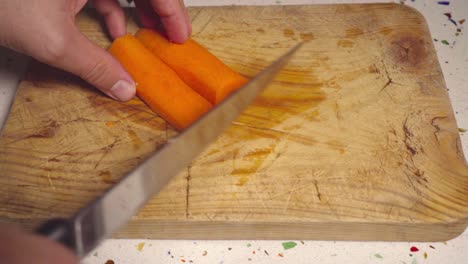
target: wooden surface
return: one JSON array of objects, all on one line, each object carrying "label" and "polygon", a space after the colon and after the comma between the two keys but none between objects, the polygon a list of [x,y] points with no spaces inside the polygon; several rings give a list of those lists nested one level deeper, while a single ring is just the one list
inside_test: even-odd
[{"label": "wooden surface", "polygon": [[[128,238],[275,239],[403,240],[435,241],[451,239],[466,229],[468,213],[468,170],[461,150],[457,129],[443,78],[426,24],[422,16],[406,6],[392,4],[344,5],[192,8],[193,37],[235,70],[250,78],[299,41],[307,42],[298,54],[262,96],[214,143],[188,168],[182,172],[115,236]],[[33,227],[46,218],[71,215],[109,187],[150,153],[177,133],[136,98],[126,104],[112,101],[75,77],[34,62],[20,86],[13,108],[0,142],[0,218]],[[110,42],[93,14],[82,14],[78,20],[79,27],[93,41],[106,48]],[[135,23],[129,22],[129,31],[135,30]]]}]

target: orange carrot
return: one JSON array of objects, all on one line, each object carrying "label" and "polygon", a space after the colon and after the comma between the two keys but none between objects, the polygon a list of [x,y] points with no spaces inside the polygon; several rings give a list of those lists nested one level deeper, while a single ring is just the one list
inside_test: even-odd
[{"label": "orange carrot", "polygon": [[109,51],[123,66],[130,74],[137,84],[137,95],[148,104],[151,109],[158,114],[176,128],[181,130],[187,127],[195,121],[212,107],[210,103],[184,83],[173,70],[153,54],[136,38],[130,35],[126,35],[115,40],[110,47]]},{"label": "orange carrot", "polygon": [[174,70],[179,76],[183,80],[193,89],[213,104],[221,102],[224,98],[247,82],[247,79],[229,68],[221,61],[206,49],[191,38],[183,44],[178,44],[172,43],[155,31],[147,29],[140,29],[135,35],[146,47]]}]

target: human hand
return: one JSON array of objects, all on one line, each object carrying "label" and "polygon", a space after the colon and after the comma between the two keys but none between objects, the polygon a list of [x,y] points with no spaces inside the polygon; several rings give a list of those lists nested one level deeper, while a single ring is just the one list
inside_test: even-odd
[{"label": "human hand", "polygon": [[[39,61],[72,73],[80,77],[114,99],[124,101],[131,99],[135,94],[135,83],[131,77],[111,55],[87,39],[78,29],[75,24],[75,16],[86,4],[87,0],[0,0],[0,45],[31,56]],[[189,36],[191,32],[190,21],[182,0],[140,0],[135,2],[143,26],[154,27],[160,19],[166,30],[169,40],[178,43],[184,42]],[[116,0],[93,0],[96,9],[104,18],[110,34],[113,39],[125,34],[125,17],[122,9]]]},{"label": "human hand", "polygon": [[79,264],[77,257],[75,257],[71,251],[60,245],[55,243],[44,237],[34,235],[23,230],[16,226],[10,224],[0,223],[0,259],[2,264],[21,264],[25,263],[46,264]]}]

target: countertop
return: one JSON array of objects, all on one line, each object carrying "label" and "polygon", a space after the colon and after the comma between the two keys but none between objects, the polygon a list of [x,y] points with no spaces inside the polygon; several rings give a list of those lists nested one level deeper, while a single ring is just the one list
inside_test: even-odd
[{"label": "countertop", "polygon": [[[387,242],[302,241],[219,241],[151,240],[109,239],[82,261],[86,264],[103,264],[110,260],[117,264],[130,263],[214,263],[218,264],[239,263],[409,263],[468,263],[468,232],[466,229],[463,234],[453,240],[435,243]],[[342,3],[395,2],[404,4],[414,7],[424,15],[429,26],[444,75],[460,132],[464,153],[468,155],[468,132],[464,132],[468,127],[468,37],[464,29],[463,19],[468,19],[468,1],[463,0],[441,1],[450,3],[445,5],[435,0],[413,0],[399,1],[339,0],[335,1],[315,0],[185,0],[187,6],[220,5],[269,5]],[[24,57],[0,48],[0,123],[6,114],[10,104],[9,99],[14,93],[26,60]],[[446,13],[450,13],[453,21],[450,21]],[[126,0],[121,0],[121,4],[126,4]]]}]

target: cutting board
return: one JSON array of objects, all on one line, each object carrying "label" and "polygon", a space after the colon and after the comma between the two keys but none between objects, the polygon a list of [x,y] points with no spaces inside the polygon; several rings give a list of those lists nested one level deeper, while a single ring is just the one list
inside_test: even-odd
[{"label": "cutting board", "polygon": [[[422,241],[448,240],[460,234],[467,227],[468,205],[468,172],[443,77],[428,28],[422,15],[407,6],[394,4],[358,5],[264,6],[250,7],[205,7],[189,8],[193,24],[193,37],[233,69],[248,77],[253,77],[275,59],[300,41],[306,44],[262,96],[236,120],[228,130],[140,211],[116,236],[120,238],[239,239],[415,240]],[[0,142],[0,218],[32,228],[48,218],[70,216],[113,184],[177,133],[137,98],[125,103],[113,101],[75,77],[34,61],[24,77]],[[88,11],[78,16],[77,24],[92,41],[105,48],[110,44],[95,13]],[[128,31],[136,31],[132,11],[128,13]]]}]

